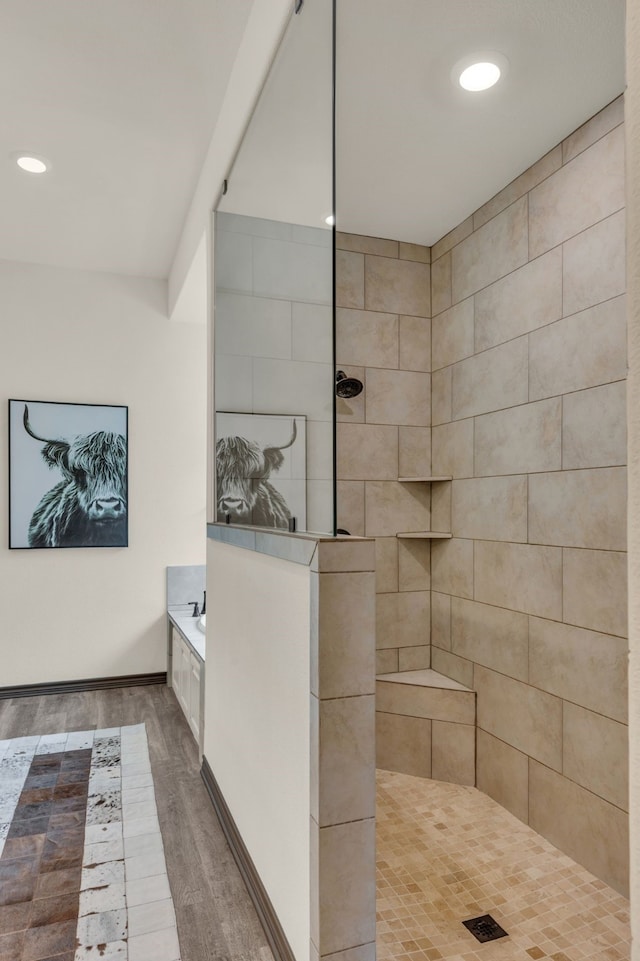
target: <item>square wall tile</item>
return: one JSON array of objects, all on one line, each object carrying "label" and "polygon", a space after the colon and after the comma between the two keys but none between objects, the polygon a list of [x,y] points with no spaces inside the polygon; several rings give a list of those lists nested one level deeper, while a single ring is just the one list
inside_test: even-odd
[{"label": "square wall tile", "polygon": [[477,721],[478,727],[531,757],[558,771],[562,770],[562,701],[557,697],[483,667],[476,665],[474,672],[474,681],[477,694]]},{"label": "square wall tile", "polygon": [[529,823],[531,827],[624,896],[628,897],[629,846],[627,814],[619,809],[557,773],[534,761],[530,761],[530,792]]},{"label": "square wall tile", "polygon": [[387,257],[398,257],[399,249],[398,241],[388,239],[372,237],[341,232],[336,232],[336,249],[377,255]]},{"label": "square wall tile", "polygon": [[418,670],[430,669],[431,665],[431,645],[403,648],[398,649],[398,671],[402,672]]},{"label": "square wall tile", "polygon": [[461,479],[452,481],[451,531],[455,537],[516,542],[525,542],[527,538],[527,476],[515,476]]},{"label": "square wall tile", "polygon": [[436,532],[451,533],[452,529],[451,524],[451,516],[452,488],[450,482],[441,482],[432,484],[431,507],[431,529]]},{"label": "square wall tile", "polygon": [[562,402],[559,397],[514,407],[475,418],[474,453],[475,472],[479,476],[488,476],[558,470],[562,467]]},{"label": "square wall tile", "polygon": [[439,649],[432,646],[431,657],[431,666],[433,670],[446,677],[450,678],[467,687],[473,689],[473,682],[474,666],[473,662],[453,654],[451,652]]},{"label": "square wall tile", "polygon": [[332,306],[303,303],[291,303],[292,311],[292,356],[294,360],[317,362],[319,358],[331,361],[333,349],[333,331]]},{"label": "square wall tile", "polygon": [[221,290],[216,293],[215,303],[216,321],[215,327],[216,351],[223,354],[258,356],[288,359],[292,358],[292,304],[288,301],[257,297]]},{"label": "square wall tile", "polygon": [[498,345],[562,318],[562,248],[557,248],[523,266],[475,295],[475,349],[479,351]]},{"label": "square wall tile", "polygon": [[353,424],[339,423],[337,427],[337,477],[343,480],[398,480],[398,427],[373,424]]},{"label": "square wall tile", "polygon": [[563,167],[534,189],[529,196],[529,256],[533,259],[625,206],[624,154],[624,130],[621,125]]},{"label": "square wall tile", "polygon": [[432,428],[432,453],[433,471],[436,476],[449,475],[455,478],[474,476],[474,423],[473,418],[457,421]]},{"label": "square wall tile", "polygon": [[474,547],[473,541],[454,538],[450,540],[432,543],[431,569],[432,583],[432,590],[445,594],[452,594],[464,597],[473,597],[474,585],[473,557]]},{"label": "square wall tile", "polygon": [[404,260],[415,261],[421,263],[429,264],[431,261],[431,252],[430,247],[424,245],[402,242],[399,243],[399,259]]},{"label": "square wall tile", "polygon": [[431,427],[409,427],[399,426],[399,477],[423,477],[431,475]]},{"label": "square wall tile", "polygon": [[318,859],[319,888],[318,899],[320,907],[318,946],[321,956],[375,940],[375,898],[375,820],[371,818],[346,824],[322,828],[319,832]]},{"label": "square wall tile", "polygon": [[413,370],[427,372],[431,371],[431,321],[427,318],[403,315],[399,316],[399,368],[406,370]]},{"label": "square wall tile", "polygon": [[376,711],[376,768],[427,778],[431,776],[431,731],[432,721],[425,718],[404,716]]},{"label": "square wall tile", "polygon": [[535,186],[544,180],[562,165],[562,153],[561,146],[557,145],[487,202],[473,214],[474,231],[487,222],[512,203],[527,193]]},{"label": "square wall tile", "polygon": [[475,740],[475,725],[457,724],[433,720],[432,725],[432,777],[438,780],[458,784],[474,786],[476,773]]},{"label": "square wall tile", "polygon": [[430,265],[422,263],[365,255],[365,308],[370,310],[424,317],[430,316]]},{"label": "square wall tile", "polygon": [[319,705],[319,824],[321,828],[327,825],[375,817],[375,696],[368,695],[359,697],[348,697],[322,701]]},{"label": "square wall tile", "polygon": [[403,484],[396,482],[370,481],[365,484],[366,526],[367,536],[381,537],[394,536],[399,532],[420,531],[429,530],[430,520],[430,497],[427,485],[417,484]]},{"label": "square wall tile", "polygon": [[347,530],[351,535],[364,536],[365,528],[365,484],[361,481],[343,481],[338,478],[336,486],[336,498],[338,527]]},{"label": "square wall tile", "polygon": [[564,549],[563,554],[563,620],[567,623],[604,633],[626,637],[628,633],[627,622],[627,553],[616,552]]},{"label": "square wall tile", "polygon": [[559,697],[623,723],[627,723],[627,641],[623,638],[614,637],[544,619],[531,617],[529,631],[530,683]]},{"label": "square wall tile", "polygon": [[464,221],[439,240],[431,249],[432,262],[440,258],[447,252],[460,243],[473,232],[473,217],[471,216]]},{"label": "square wall tile", "polygon": [[395,536],[375,538],[376,574],[376,593],[398,592],[398,540]]},{"label": "square wall tile", "polygon": [[551,618],[561,619],[562,613],[562,553],[561,548],[521,544],[480,541],[475,544],[474,596],[476,600],[495,606]]},{"label": "square wall tile", "polygon": [[336,290],[336,306],[347,308],[364,308],[364,254],[341,250],[336,250],[335,276]]},{"label": "square wall tile", "polygon": [[399,591],[430,591],[430,543],[425,540],[398,540],[398,551]]},{"label": "square wall tile", "polygon": [[332,293],[332,251],[329,246],[323,247],[305,243],[298,243],[270,238],[253,237],[253,293],[260,296],[330,305]]},{"label": "square wall tile", "polygon": [[318,602],[318,630],[317,651],[312,653],[312,692],[322,699],[360,695],[373,693],[375,680],[375,573],[312,574],[312,591],[317,591]]},{"label": "square wall tile", "polygon": [[362,310],[338,308],[336,314],[336,354],[345,365],[356,365],[368,367],[398,368],[399,342],[398,317],[394,314],[380,313]]},{"label": "square wall tile", "polygon": [[366,418],[368,423],[401,425],[430,427],[431,417],[430,374],[421,372],[367,368],[366,399],[365,400]]},{"label": "square wall tile", "polygon": [[529,399],[534,400],[588,388],[625,379],[627,370],[626,319],[625,297],[618,297],[552,324],[529,335]]},{"label": "square wall tile", "polygon": [[626,442],[626,381],[621,381],[566,395],[563,399],[562,444],[562,465],[565,470],[569,469],[623,465],[627,462]]},{"label": "square wall tile", "polygon": [[440,312],[449,308],[452,302],[451,275],[451,253],[448,252],[437,260],[432,262],[431,273],[432,295],[432,316],[436,316]]},{"label": "square wall tile", "polygon": [[452,599],[449,594],[432,591],[431,596],[431,643],[439,648],[449,650],[451,647],[451,603]]},{"label": "square wall tile", "polygon": [[478,729],[476,747],[477,753],[476,764],[478,789],[490,796],[524,823],[528,822],[528,756],[485,731]]},{"label": "square wall tile", "polygon": [[453,420],[512,407],[527,402],[528,350],[527,337],[522,337],[459,362],[453,367],[452,406]]},{"label": "square wall tile", "polygon": [[449,367],[434,372],[431,376],[432,387],[431,398],[431,421],[433,425],[442,424],[452,420],[452,384],[453,368]]},{"label": "square wall tile", "polygon": [[563,163],[567,163],[580,153],[599,140],[613,129],[624,122],[624,96],[621,95],[593,117],[580,127],[562,142]]},{"label": "square wall tile", "polygon": [[311,562],[311,570],[324,573],[371,572],[375,571],[375,542],[371,540],[345,537],[339,537],[335,539],[324,539],[319,542]]},{"label": "square wall tile", "polygon": [[455,597],[451,599],[451,649],[453,653],[521,681],[528,681],[528,617],[524,614]]},{"label": "square wall tile", "polygon": [[576,470],[533,475],[529,479],[529,540],[534,543],[615,551],[626,550],[626,467],[613,467],[585,470]]},{"label": "square wall tile", "polygon": [[422,646],[430,644],[430,596],[428,591],[421,592],[406,592],[391,594],[377,594],[376,599],[376,649]]},{"label": "square wall tile", "polygon": [[626,262],[625,211],[621,210],[567,241],[563,247],[563,306],[565,316],[610,299],[624,293],[626,288]]},{"label": "square wall tile", "polygon": [[526,263],[528,258],[528,205],[526,196],[515,202],[456,246],[452,252],[452,300],[455,304]]},{"label": "square wall tile", "polygon": [[627,726],[567,702],[564,706],[563,719],[563,775],[625,811],[629,810],[629,759]]},{"label": "square wall tile", "polygon": [[376,674],[394,673],[399,670],[399,653],[397,648],[391,649],[376,650]]},{"label": "square wall tile", "polygon": [[423,717],[455,723],[474,725],[475,720],[475,692],[459,689],[450,681],[450,687],[432,687],[411,683],[411,673],[400,674],[406,681],[386,680],[384,676],[377,679],[376,686],[376,707],[378,711],[406,716]]},{"label": "square wall tile", "polygon": [[433,318],[432,323],[432,361],[434,369],[442,368],[470,356],[474,353],[474,298],[470,297]]}]

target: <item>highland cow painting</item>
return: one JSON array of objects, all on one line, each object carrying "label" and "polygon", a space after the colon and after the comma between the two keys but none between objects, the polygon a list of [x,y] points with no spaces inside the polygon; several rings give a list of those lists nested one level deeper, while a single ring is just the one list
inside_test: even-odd
[{"label": "highland cow painting", "polygon": [[306,418],[300,415],[287,416],[218,412],[216,416],[216,485],[217,521],[225,523],[294,530],[306,530]]},{"label": "highland cow painting", "polygon": [[128,543],[128,408],[124,406],[72,404],[11,399],[9,403],[9,512],[10,548],[126,547]]}]

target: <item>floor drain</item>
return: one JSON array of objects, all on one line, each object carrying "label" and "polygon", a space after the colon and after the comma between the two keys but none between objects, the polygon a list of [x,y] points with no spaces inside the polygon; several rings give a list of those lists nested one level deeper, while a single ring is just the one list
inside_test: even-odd
[{"label": "floor drain", "polygon": [[508,936],[507,932],[488,914],[461,923],[470,931],[479,942],[487,942]]}]

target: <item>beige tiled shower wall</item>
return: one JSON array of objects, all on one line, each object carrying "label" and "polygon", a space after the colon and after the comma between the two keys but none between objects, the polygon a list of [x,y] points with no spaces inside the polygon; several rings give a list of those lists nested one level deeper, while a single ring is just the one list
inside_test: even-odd
[{"label": "beige tiled shower wall", "polygon": [[377,673],[426,668],[430,665],[430,556],[428,540],[397,540],[396,533],[430,529],[430,485],[399,483],[398,478],[431,475],[431,392],[430,251],[426,247],[394,241],[339,233],[337,237],[337,367],[365,382],[364,392],[352,400],[338,399],[338,525],[352,534],[376,537]]},{"label": "beige tiled shower wall", "polygon": [[432,668],[477,690],[477,785],[587,868],[624,893],[627,887],[627,710],[625,390],[626,364],[623,102],[618,99],[553,150],[432,248],[432,467],[434,474],[453,474],[453,483],[434,488],[432,528],[452,531],[453,540],[434,543],[431,550]]}]

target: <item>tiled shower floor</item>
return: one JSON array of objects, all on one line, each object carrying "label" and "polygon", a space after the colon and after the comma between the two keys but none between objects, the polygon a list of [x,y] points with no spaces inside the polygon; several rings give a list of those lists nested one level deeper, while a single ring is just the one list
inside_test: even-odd
[{"label": "tiled shower floor", "polygon": [[[477,789],[382,771],[377,772],[377,961],[537,961],[544,958],[554,961],[628,961],[630,949],[629,902],[550,844]],[[489,913],[510,935],[494,942],[479,943],[460,922]]]}]

